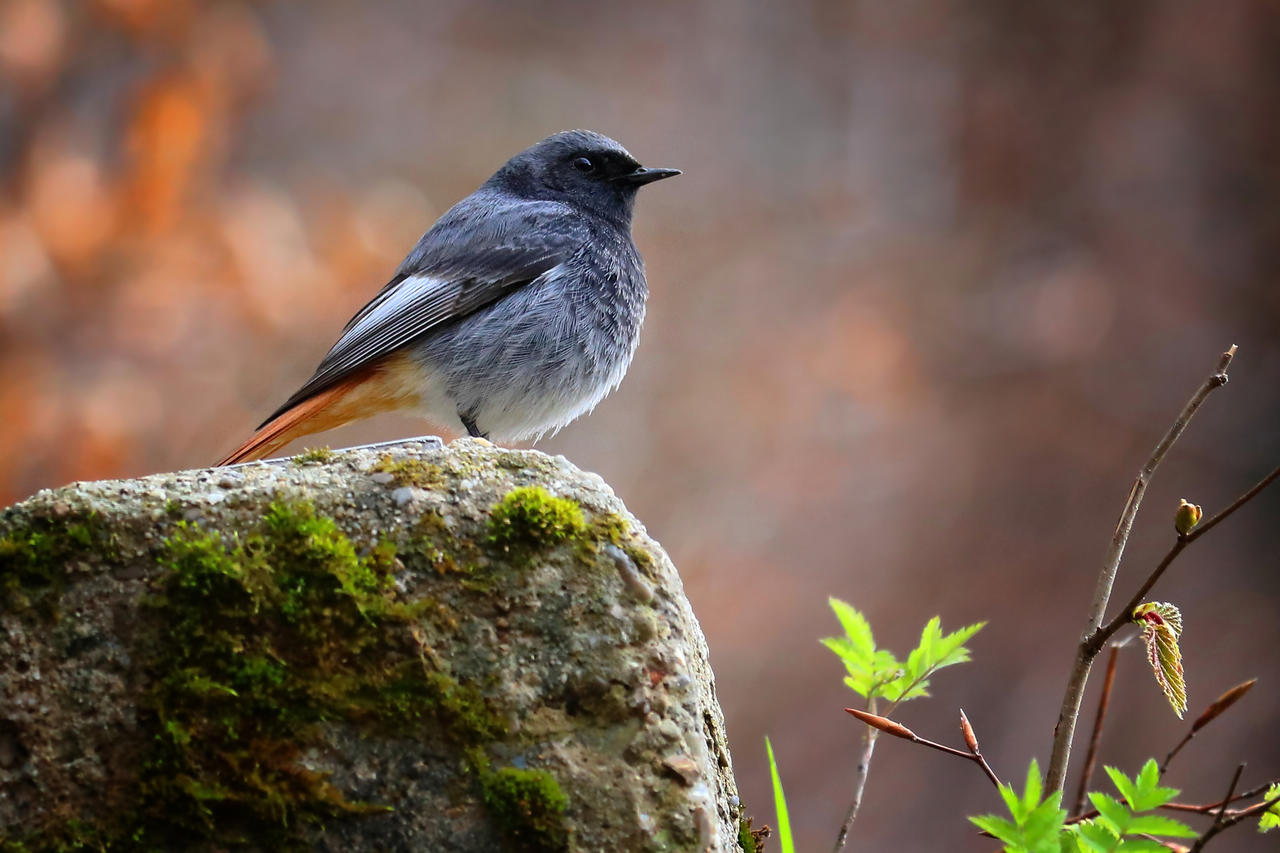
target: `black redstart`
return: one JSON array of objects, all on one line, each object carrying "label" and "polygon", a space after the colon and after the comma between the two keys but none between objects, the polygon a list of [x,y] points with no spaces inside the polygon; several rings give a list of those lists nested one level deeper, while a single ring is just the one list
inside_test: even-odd
[{"label": "black redstart", "polygon": [[475,192],[457,203],[425,233],[385,287],[350,320],[311,378],[219,465],[261,458],[293,439],[390,410],[415,412],[442,426],[459,419],[470,435],[505,440],[530,439],[558,429],[590,410],[621,381],[633,356],[645,310],[647,288],[643,264],[629,232],[638,187],[681,173],[676,169],[644,168],[618,142],[589,130],[558,132],[514,156]]}]

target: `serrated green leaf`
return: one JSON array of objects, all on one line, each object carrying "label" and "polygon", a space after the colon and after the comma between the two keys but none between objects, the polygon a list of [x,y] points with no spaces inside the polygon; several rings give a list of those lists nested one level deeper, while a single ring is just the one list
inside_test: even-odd
[{"label": "serrated green leaf", "polygon": [[829,597],[829,604],[844,630],[852,651],[863,659],[870,666],[875,650],[874,638],[868,620],[850,604],[834,597]]},{"label": "serrated green leaf", "polygon": [[1001,796],[1005,803],[1007,809],[1016,821],[1021,821],[1024,815],[1021,801],[1010,785],[1002,783],[998,789]]},{"label": "serrated green leaf", "polygon": [[769,739],[766,736],[766,746],[771,775],[777,822],[777,829],[781,853],[795,853],[795,849],[789,821],[789,816],[784,793],[773,750]]},{"label": "serrated green leaf", "polygon": [[1071,848],[1064,845],[1061,839],[1066,811],[1059,808],[1061,793],[1055,792],[1041,802],[1042,784],[1038,764],[1034,759],[1030,765],[1021,798],[1008,784],[1000,784],[999,791],[1013,819],[1012,823],[991,815],[969,818],[977,825],[1006,843],[1005,853],[1060,853]]},{"label": "serrated green leaf", "polygon": [[1132,817],[1130,810],[1117,800],[1109,795],[1101,792],[1090,792],[1088,796],[1095,809],[1099,812],[1099,821],[1104,824],[1118,837],[1124,835],[1131,823]]},{"label": "serrated green leaf", "polygon": [[1179,789],[1159,786],[1160,776],[1158,766],[1154,759],[1148,759],[1134,780],[1133,798],[1130,804],[1134,811],[1150,811],[1159,807],[1172,800],[1178,795]]},{"label": "serrated green leaf", "polygon": [[1179,719],[1182,719],[1187,709],[1187,695],[1185,678],[1178,641],[1182,631],[1181,613],[1175,605],[1159,602],[1147,602],[1135,608],[1132,615],[1133,621],[1142,627],[1142,638],[1146,644],[1148,659],[1157,682]]},{"label": "serrated green leaf", "polygon": [[1138,815],[1133,817],[1128,830],[1130,834],[1138,835],[1142,834],[1182,838],[1197,837],[1199,834],[1188,826],[1174,819],[1159,815]]},{"label": "serrated green leaf", "polygon": [[937,668],[941,668],[970,660],[969,650],[963,645],[986,626],[987,622],[983,621],[959,629],[941,638],[937,646],[938,661]]},{"label": "serrated green leaf", "polygon": [[915,698],[929,696],[929,678],[939,669],[970,660],[969,650],[962,645],[985,626],[985,622],[967,626],[944,636],[941,630],[940,618],[934,617],[924,625],[919,644],[911,652],[902,666],[902,674],[887,684],[881,693],[891,702],[896,703]]},{"label": "serrated green leaf", "polygon": [[874,683],[870,675],[851,676],[844,678],[844,683],[852,690],[867,699]]},{"label": "serrated green leaf", "polygon": [[1118,835],[1111,831],[1109,827],[1098,820],[1094,819],[1075,824],[1073,830],[1079,842],[1079,847],[1086,851],[1096,851],[1096,853],[1108,853],[1113,850],[1118,840]]},{"label": "serrated green leaf", "polygon": [[824,638],[819,641],[838,656],[850,674],[855,676],[872,673],[871,661],[863,659],[861,655],[855,650],[847,638]]},{"label": "serrated green leaf", "polygon": [[1132,808],[1136,797],[1136,788],[1134,783],[1121,771],[1117,768],[1109,766],[1103,767],[1117,789]]},{"label": "serrated green leaf", "polygon": [[1056,840],[1063,827],[1067,811],[1059,808],[1061,792],[1055,792],[1029,812],[1022,824],[1024,833],[1028,840],[1052,842],[1055,849],[1058,845]]},{"label": "serrated green leaf", "polygon": [[1022,800],[1024,807],[1028,812],[1040,804],[1042,791],[1042,780],[1037,761],[1032,758],[1024,785]]},{"label": "serrated green leaf", "polygon": [[1159,770],[1153,759],[1149,759],[1136,777],[1132,780],[1120,770],[1109,766],[1105,768],[1113,783],[1124,798],[1130,809],[1135,812],[1149,811],[1165,804],[1178,795],[1179,789],[1159,786]]},{"label": "serrated green leaf", "polygon": [[[1280,828],[1280,802],[1276,802],[1260,816],[1258,830],[1264,833],[1276,828]],[[1263,798],[1264,802],[1280,797],[1280,784],[1272,784],[1268,789]]]},{"label": "serrated green leaf", "polygon": [[1021,837],[1015,825],[1004,819],[994,815],[969,816],[969,820],[981,829],[1001,841],[1011,845],[1017,844]]}]

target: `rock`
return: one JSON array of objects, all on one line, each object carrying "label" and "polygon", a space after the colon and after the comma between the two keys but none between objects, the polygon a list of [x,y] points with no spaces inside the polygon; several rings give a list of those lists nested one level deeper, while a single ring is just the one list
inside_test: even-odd
[{"label": "rock", "polygon": [[319,464],[280,462],[68,486],[39,494],[0,513],[0,849],[46,851],[67,849],[421,851],[738,851],[739,807],[705,643],[673,565],[602,480],[558,458],[464,439],[445,448],[426,442],[342,452]]}]

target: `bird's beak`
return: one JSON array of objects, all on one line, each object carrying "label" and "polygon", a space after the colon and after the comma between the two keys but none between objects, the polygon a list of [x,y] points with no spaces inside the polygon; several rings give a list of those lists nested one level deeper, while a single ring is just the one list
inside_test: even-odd
[{"label": "bird's beak", "polygon": [[639,167],[633,172],[614,178],[615,182],[639,186],[682,174],[681,170],[668,168],[651,168]]}]

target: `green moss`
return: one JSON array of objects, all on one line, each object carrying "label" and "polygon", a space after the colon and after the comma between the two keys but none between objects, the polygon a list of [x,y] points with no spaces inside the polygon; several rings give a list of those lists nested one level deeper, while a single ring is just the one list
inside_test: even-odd
[{"label": "green moss", "polygon": [[482,774],[483,797],[488,810],[512,849],[524,851],[560,851],[568,849],[569,835],[565,819],[568,799],[553,776],[545,771],[508,767]]},{"label": "green moss", "polygon": [[[302,761],[309,748],[323,744],[322,724],[338,720],[364,733],[389,732],[401,737],[445,738],[454,746],[477,748],[505,734],[505,727],[476,688],[460,684],[425,646],[418,625],[428,606],[399,598],[390,573],[397,562],[394,547],[385,541],[363,555],[331,519],[318,515],[308,502],[273,502],[257,528],[240,537],[225,537],[182,522],[162,545],[158,561],[165,569],[149,602],[155,635],[142,646],[156,655],[142,664],[149,688],[141,704],[153,735],[138,772],[137,790],[120,799],[137,804],[92,825],[93,849],[183,849],[197,839],[230,848],[248,841],[267,849],[299,849],[304,826],[388,811],[389,805],[352,801],[324,775]],[[61,830],[53,826],[25,841],[31,853],[78,849],[63,842]]]},{"label": "green moss", "polygon": [[553,496],[540,486],[515,488],[499,501],[492,510],[489,523],[490,541],[505,551],[520,554],[527,554],[581,537],[587,530],[581,507],[574,501]]},{"label": "green moss", "polygon": [[55,615],[55,605],[72,563],[92,559],[109,559],[116,553],[116,540],[95,512],[77,513],[68,511],[61,517],[36,517],[0,536],[0,606],[13,610],[25,610],[36,606],[47,616]]},{"label": "green moss", "polygon": [[19,840],[0,836],[0,853],[36,853],[36,851],[49,851],[49,853],[77,853],[81,851],[101,851],[110,849],[111,841],[103,836],[93,827],[81,821],[73,819],[65,822],[52,832]]},{"label": "green moss", "polygon": [[432,509],[422,513],[410,529],[408,541],[401,552],[407,557],[421,560],[438,574],[471,574],[474,568],[474,559],[478,554],[465,554],[468,549],[455,539],[441,515]]},{"label": "green moss", "polygon": [[769,831],[766,826],[759,829],[753,829],[752,825],[753,819],[745,816],[739,819],[738,830],[738,845],[746,853],[763,853],[764,847],[764,838],[768,837]]},{"label": "green moss", "polygon": [[305,465],[309,463],[326,463],[332,460],[336,455],[332,449],[327,446],[322,447],[311,448],[293,457],[292,462],[296,465]]},{"label": "green moss", "polygon": [[608,543],[618,546],[632,559],[641,570],[647,572],[653,563],[650,553],[637,545],[628,520],[615,513],[603,513],[592,522],[591,533],[594,543]]},{"label": "green moss", "polygon": [[415,486],[421,488],[430,488],[438,486],[442,482],[443,472],[440,466],[413,457],[394,457],[390,454],[383,454],[373,467],[374,471],[391,474],[394,482],[397,486]]}]

